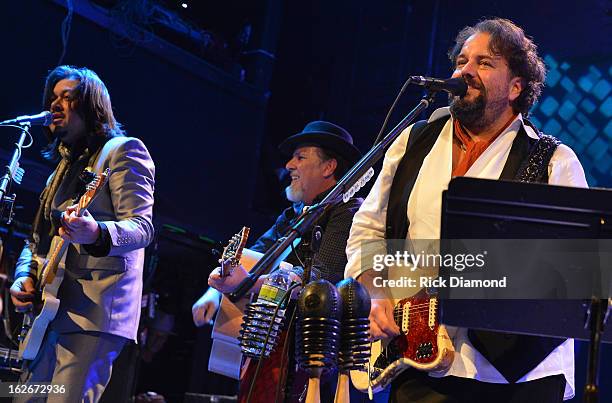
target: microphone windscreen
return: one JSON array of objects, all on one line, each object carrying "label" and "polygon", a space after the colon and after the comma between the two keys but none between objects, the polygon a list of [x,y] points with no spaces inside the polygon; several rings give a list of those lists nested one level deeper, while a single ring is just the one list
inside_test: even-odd
[{"label": "microphone windscreen", "polygon": [[371,300],[368,290],[360,283],[352,278],[348,278],[337,283],[338,291],[342,299],[342,305],[343,315],[341,323],[341,339],[338,358],[338,366],[342,372],[353,370],[362,370],[368,362],[370,357],[369,322],[369,316],[371,304]]},{"label": "microphone windscreen", "polygon": [[348,278],[341,281],[337,284],[337,289],[342,301],[343,320],[347,319],[368,318],[369,316],[371,305],[371,299],[368,290],[359,282],[352,278]]},{"label": "microphone windscreen", "polygon": [[302,318],[316,317],[321,318],[327,318],[340,320],[342,315],[342,308],[340,302],[340,296],[335,286],[327,280],[321,279],[306,285],[300,293],[298,300],[298,315]]},{"label": "microphone windscreen", "polygon": [[50,126],[53,121],[53,114],[49,111],[44,111],[40,113],[41,117],[41,125],[46,126]]}]

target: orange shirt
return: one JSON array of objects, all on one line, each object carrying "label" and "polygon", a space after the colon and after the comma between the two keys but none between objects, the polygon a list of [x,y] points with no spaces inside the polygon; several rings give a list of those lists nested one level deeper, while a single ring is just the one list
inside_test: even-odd
[{"label": "orange shirt", "polygon": [[493,136],[487,141],[475,142],[459,122],[458,120],[454,120],[454,132],[453,136],[462,146],[465,151],[465,155],[463,157],[453,169],[452,176],[463,176],[483,152],[487,149],[489,145],[493,143],[501,133],[505,131],[509,125],[513,122],[517,115],[513,115],[507,123]]}]

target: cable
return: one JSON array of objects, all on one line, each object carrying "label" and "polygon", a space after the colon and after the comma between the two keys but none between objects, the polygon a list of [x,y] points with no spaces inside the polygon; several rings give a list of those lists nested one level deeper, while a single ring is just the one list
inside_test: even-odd
[{"label": "cable", "polygon": [[[250,402],[250,400],[255,383],[263,361],[270,334],[274,326],[270,326],[266,335],[260,355],[257,366],[252,379],[247,396],[246,403]],[[301,285],[301,283],[295,283],[290,285],[284,296],[276,307],[272,317],[272,322],[274,322],[280,308],[286,301],[290,297],[293,290]]]},{"label": "cable", "polygon": [[110,10],[113,26],[117,28],[109,31],[112,44],[117,50],[127,50],[126,56],[131,56],[138,47],[134,45],[140,45],[151,42],[155,37],[153,25],[159,18],[155,17],[164,9],[148,0],[121,0]]},{"label": "cable", "polygon": [[[17,128],[22,130],[27,134],[29,139],[29,143],[26,145],[21,147],[21,149],[28,148],[32,146],[33,144],[33,138],[27,126],[23,126],[10,124],[0,124],[0,127],[12,127]],[[18,155],[21,156],[21,153]]]},{"label": "cable", "polygon": [[382,126],[373,145],[375,145],[379,143],[383,137],[388,121],[397,104],[397,103],[403,94],[405,90],[412,80],[410,76],[405,82],[402,87],[391,106],[386,116]]},{"label": "cable", "polygon": [[66,4],[67,8],[67,14],[62,22],[61,27],[61,35],[63,47],[62,52],[58,61],[57,66],[62,65],[63,60],[66,54],[68,42],[69,37],[71,28],[72,20],[74,9],[73,0],[67,0]]},{"label": "cable", "polygon": [[[293,242],[291,245],[291,249],[294,254],[299,262],[300,266],[305,267],[305,265],[303,261],[300,257],[295,248]],[[309,207],[307,211],[311,211],[315,209],[319,209],[324,207],[326,205],[317,204],[317,205]],[[297,220],[301,219],[306,214],[306,210],[304,210],[297,218]],[[330,204],[325,204],[328,205]]]},{"label": "cable", "polygon": [[[5,292],[3,298],[4,296],[4,302],[5,310],[2,316],[2,320],[4,329],[4,333],[10,343],[9,350],[9,354],[10,356],[10,351],[13,347],[18,347],[18,343],[15,340],[15,336],[12,330],[10,314],[6,309],[10,306],[10,292]],[[7,280],[4,280],[2,286],[3,288],[5,285]]]},{"label": "cable", "polygon": [[294,255],[295,255],[297,259],[300,264],[300,266],[304,267],[304,264],[302,260],[296,250],[293,243],[292,242],[291,247],[292,251]]},{"label": "cable", "polygon": [[[279,396],[280,392],[283,388],[283,386],[286,381],[287,370],[284,365],[285,361],[281,359],[281,366],[279,370],[280,377],[279,378],[279,382],[275,396],[275,403],[279,403]],[[296,313],[296,309],[293,309],[287,329],[288,329],[284,342],[283,349],[281,357],[285,357],[288,351],[289,347],[289,337],[291,333],[291,330]]]}]

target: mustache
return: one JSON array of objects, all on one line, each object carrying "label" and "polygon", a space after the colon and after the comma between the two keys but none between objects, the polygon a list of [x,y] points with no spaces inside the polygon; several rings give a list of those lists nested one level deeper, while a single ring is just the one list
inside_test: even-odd
[{"label": "mustache", "polygon": [[466,77],[464,77],[464,81],[465,81],[467,85],[473,88],[480,90],[481,90],[485,87],[481,83],[476,80],[472,78]]}]

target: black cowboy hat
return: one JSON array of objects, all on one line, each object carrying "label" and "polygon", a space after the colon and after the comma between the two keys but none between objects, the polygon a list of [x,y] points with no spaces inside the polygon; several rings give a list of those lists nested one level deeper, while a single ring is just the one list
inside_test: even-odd
[{"label": "black cowboy hat", "polygon": [[284,154],[291,155],[298,146],[313,145],[320,147],[325,150],[328,150],[344,158],[349,164],[353,165],[363,156],[358,148],[354,146],[352,136],[343,128],[332,123],[324,121],[314,121],[307,124],[301,132],[290,137],[283,141],[279,146],[280,151]]}]

